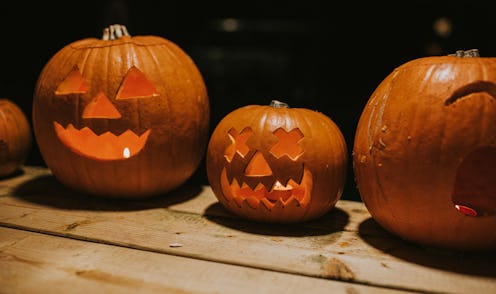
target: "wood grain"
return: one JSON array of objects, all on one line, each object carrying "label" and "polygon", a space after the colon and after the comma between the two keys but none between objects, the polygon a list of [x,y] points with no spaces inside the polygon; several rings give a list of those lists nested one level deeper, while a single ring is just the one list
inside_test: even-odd
[{"label": "wood grain", "polygon": [[373,221],[362,203],[350,201],[339,201],[336,207],[319,220],[295,225],[266,225],[242,220],[224,210],[217,202],[209,187],[186,185],[173,193],[151,199],[138,201],[123,201],[104,199],[79,194],[64,187],[45,169],[26,167],[25,174],[0,182],[0,225],[9,228],[43,233],[49,235],[124,247],[163,255],[180,256],[219,264],[241,266],[249,268],[329,280],[349,282],[355,285],[370,285],[387,289],[428,292],[453,293],[496,293],[496,258],[494,254],[474,254],[443,251],[413,246],[388,234]]},{"label": "wood grain", "polygon": [[250,293],[407,293],[404,292],[329,280],[223,264],[132,249],[121,247],[81,241],[42,234],[0,227],[0,284],[2,293],[178,293]]}]

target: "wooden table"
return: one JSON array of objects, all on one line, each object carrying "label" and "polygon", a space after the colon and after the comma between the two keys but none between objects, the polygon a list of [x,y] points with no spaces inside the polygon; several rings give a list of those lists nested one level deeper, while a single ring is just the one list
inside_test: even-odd
[{"label": "wooden table", "polygon": [[276,225],[258,224],[240,219],[230,214],[219,204],[208,186],[186,184],[174,193],[146,200],[109,200],[78,194],[62,186],[47,169],[39,167],[24,167],[24,173],[0,181],[0,293],[299,293],[406,293],[411,292],[434,293],[496,293],[496,254],[473,254],[426,249],[408,244],[383,231],[373,220],[363,204],[359,202],[341,200],[333,210],[319,220],[297,225]]}]

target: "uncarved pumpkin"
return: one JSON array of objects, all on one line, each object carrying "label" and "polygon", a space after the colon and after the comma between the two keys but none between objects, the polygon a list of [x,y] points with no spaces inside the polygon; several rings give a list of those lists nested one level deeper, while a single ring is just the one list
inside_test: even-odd
[{"label": "uncarved pumpkin", "polygon": [[290,223],[306,221],[323,215],[331,209],[342,195],[345,181],[347,164],[347,152],[345,140],[338,126],[327,116],[319,112],[302,108],[290,108],[284,103],[275,100],[269,105],[250,105],[239,108],[226,115],[217,125],[211,136],[207,150],[206,165],[208,179],[214,193],[221,204],[230,211],[244,218],[260,222],[281,223]]},{"label": "uncarved pumpkin", "polygon": [[36,85],[33,104],[33,117],[34,133],[44,160],[57,179],[70,187],[92,194],[108,197],[144,197],[168,192],[184,183],[197,169],[206,149],[209,127],[209,103],[206,88],[200,72],[190,57],[173,42],[158,36],[130,36],[124,26],[114,24],[105,30],[102,39],[91,38],[79,40],[65,46],[50,59],[41,72]]},{"label": "uncarved pumpkin", "polygon": [[32,141],[31,129],[30,124],[25,114],[17,104],[11,100],[6,98],[0,98],[0,177],[4,177],[12,175],[21,169],[21,167],[25,162],[29,153]]},{"label": "uncarved pumpkin", "polygon": [[478,57],[478,50],[458,51],[455,56],[435,56],[416,59],[399,66],[378,85],[363,110],[356,131],[353,152],[353,164],[355,177],[362,200],[375,220],[387,230],[406,240],[426,246],[462,250],[496,250],[496,58]]}]

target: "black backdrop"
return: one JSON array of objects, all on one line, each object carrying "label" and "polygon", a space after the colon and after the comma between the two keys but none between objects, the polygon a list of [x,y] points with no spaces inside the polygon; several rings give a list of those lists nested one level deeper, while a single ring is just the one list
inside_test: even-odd
[{"label": "black backdrop", "polygon": [[[212,130],[222,117],[236,108],[249,104],[267,104],[272,99],[284,100],[292,107],[302,107],[317,110],[331,117],[341,129],[347,142],[350,156],[349,172],[343,199],[360,200],[354,182],[351,161],[354,132],[361,112],[371,93],[384,77],[400,64],[419,57],[448,54],[460,49],[478,48],[483,56],[496,57],[496,19],[492,2],[398,1],[392,3],[376,1],[348,1],[344,2],[308,0],[294,1],[157,1],[103,0],[99,1],[4,1],[0,6],[1,57],[0,80],[0,97],[12,98],[31,118],[31,107],[34,84],[42,68],[49,58],[66,44],[87,37],[101,37],[103,28],[114,23],[125,24],[132,35],[156,35],[164,37],[176,43],[191,56],[203,74],[210,97]],[[31,165],[45,165],[34,141],[32,150],[26,162]],[[191,180],[207,183],[204,161]]]}]

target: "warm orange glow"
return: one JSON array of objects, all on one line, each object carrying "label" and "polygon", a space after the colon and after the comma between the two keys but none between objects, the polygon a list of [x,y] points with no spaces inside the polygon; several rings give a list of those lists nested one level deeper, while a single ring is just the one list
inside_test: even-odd
[{"label": "warm orange glow", "polygon": [[253,132],[248,126],[247,128],[243,129],[241,133],[239,133],[232,127],[228,132],[229,139],[231,140],[231,145],[226,148],[225,157],[230,163],[236,153],[243,157],[247,155],[250,150],[246,143],[246,142]]},{"label": "warm orange glow", "polygon": [[139,69],[134,66],[132,66],[128,71],[124,78],[116,96],[116,99],[146,98],[160,96],[156,88],[153,84]]},{"label": "warm orange glow", "polygon": [[273,190],[282,191],[292,190],[293,189],[292,185],[289,184],[285,186],[278,181],[276,181],[274,185]]},{"label": "warm orange glow", "polygon": [[246,183],[239,184],[235,177],[230,184],[228,180],[226,169],[224,168],[221,175],[221,187],[224,195],[228,201],[235,201],[240,207],[244,201],[252,208],[256,208],[260,205],[264,205],[266,208],[271,209],[278,203],[283,206],[292,205],[296,202],[297,207],[306,207],[310,201],[310,197],[313,185],[312,174],[305,168],[300,184],[292,179],[289,180],[286,186],[276,180],[274,184],[270,189],[268,189],[260,183],[253,189],[249,187]]},{"label": "warm orange glow", "polygon": [[461,205],[455,205],[455,208],[462,213],[469,216],[477,216],[477,212],[473,209],[469,207]]},{"label": "warm orange glow", "polygon": [[256,152],[253,157],[248,164],[245,170],[245,175],[247,176],[251,176],[255,177],[272,175],[272,171],[269,165],[263,156],[263,154],[259,152]]},{"label": "warm orange glow", "polygon": [[73,69],[59,85],[55,91],[55,95],[78,94],[85,93],[88,91],[88,87],[83,78],[79,69],[76,65]]},{"label": "warm orange glow", "polygon": [[287,132],[282,128],[280,128],[274,131],[274,135],[279,139],[276,145],[273,146],[270,151],[277,159],[285,155],[289,156],[291,159],[295,160],[303,153],[303,149],[298,145],[299,141],[303,138],[303,135],[297,127],[289,132]]},{"label": "warm orange glow", "polygon": [[117,136],[110,132],[107,132],[100,135],[95,134],[92,130],[87,127],[78,130],[71,123],[65,128],[57,122],[54,122],[55,131],[60,141],[72,151],[82,156],[101,161],[118,160],[126,159],[134,156],[142,150],[146,143],[151,130],[148,130],[140,136],[129,130]]},{"label": "warm orange glow", "polygon": [[112,103],[105,95],[103,92],[99,92],[95,98],[84,108],[82,115],[83,118],[101,118],[114,119],[121,118],[121,114],[119,112]]}]

